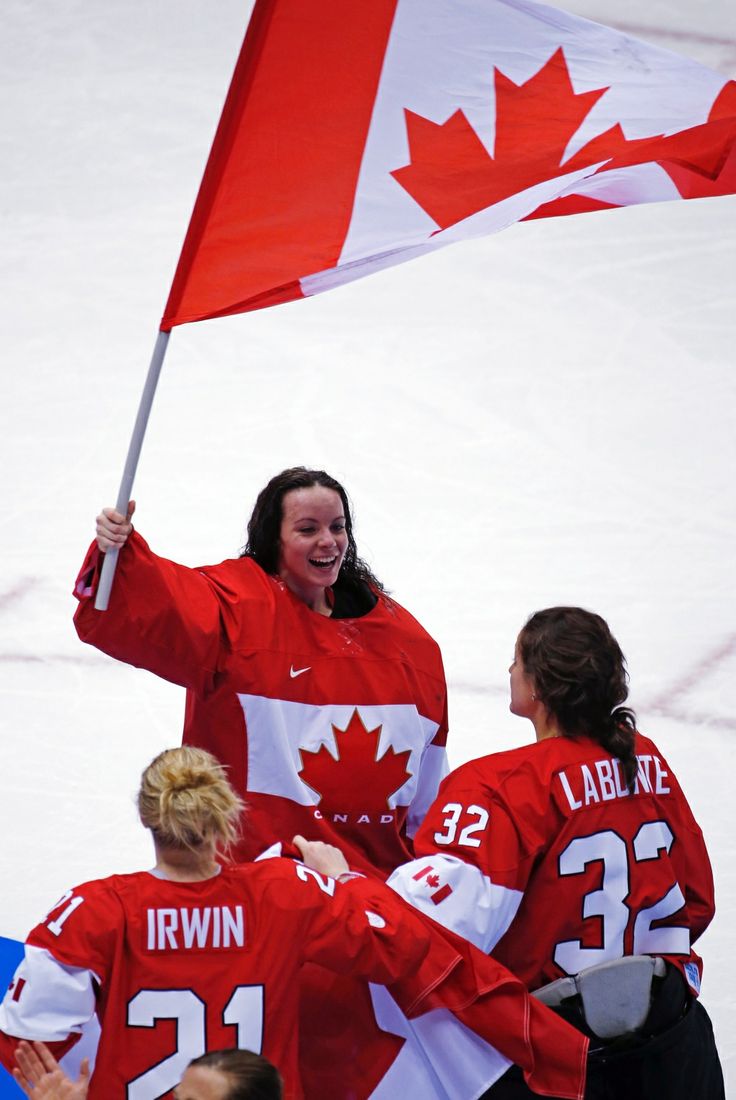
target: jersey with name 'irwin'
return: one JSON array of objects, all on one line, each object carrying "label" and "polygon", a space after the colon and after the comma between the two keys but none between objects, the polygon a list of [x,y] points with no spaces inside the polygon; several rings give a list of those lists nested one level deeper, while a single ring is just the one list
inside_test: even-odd
[{"label": "jersey with name 'irwin'", "polygon": [[[101,1026],[101,1037],[88,1100],[149,1100],[170,1095],[190,1060],[206,1051],[237,1046],[261,1053],[279,1067],[285,1082],[285,1097],[301,1097],[297,1063],[299,972],[304,961],[315,961],[340,973],[357,974],[379,983],[391,983],[415,971],[426,952],[430,936],[423,922],[383,884],[361,877],[340,884],[293,861],[275,858],[247,866],[225,866],[219,875],[201,882],[172,882],[143,871],[89,882],[67,893],[28,937],[24,956],[0,1010],[0,1026],[5,1035],[59,1042],[80,1031],[96,1010]],[[12,1064],[12,1043],[3,1043],[3,1060]]]},{"label": "jersey with name 'irwin'", "polygon": [[413,617],[395,601],[379,595],[374,607],[361,617],[334,619],[314,612],[277,577],[267,574],[252,558],[239,558],[195,570],[156,555],[136,531],[121,550],[109,607],[103,614],[93,608],[101,556],[93,543],[77,580],[75,625],[82,640],[123,661],[148,670],[187,689],[184,742],[209,750],[228,766],[230,782],[246,797],[248,812],[237,857],[244,861],[255,858],[273,844],[298,833],[339,846],[353,868],[385,875],[412,856],[411,840],[446,774],[447,703],[440,647]]},{"label": "jersey with name 'irwin'", "polygon": [[622,956],[648,954],[664,956],[679,966],[694,992],[699,992],[702,965],[692,946],[710,922],[715,911],[712,872],[702,833],[670,766],[652,741],[636,734],[638,773],[632,793],[627,789],[619,761],[592,739],[557,737],[469,762],[449,775],[415,840],[416,859],[393,874],[389,883],[408,900],[501,961],[532,990],[558,978]]}]

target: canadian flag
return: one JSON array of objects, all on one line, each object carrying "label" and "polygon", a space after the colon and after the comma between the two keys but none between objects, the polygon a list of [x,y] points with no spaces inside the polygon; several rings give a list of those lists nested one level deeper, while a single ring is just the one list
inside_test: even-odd
[{"label": "canadian flag", "polygon": [[436,871],[433,865],[427,865],[412,876],[415,881],[419,881],[423,880],[427,887],[431,888],[430,898],[435,905],[439,904],[453,893],[452,887],[446,883],[442,883],[440,876]]},{"label": "canadian flag", "polygon": [[736,84],[696,63],[607,28],[530,0],[372,0],[368,4],[299,0],[257,0],[212,147],[161,325],[163,331],[183,323],[251,310],[312,295],[464,238],[491,233],[527,218],[576,213],[631,204],[736,192]]}]

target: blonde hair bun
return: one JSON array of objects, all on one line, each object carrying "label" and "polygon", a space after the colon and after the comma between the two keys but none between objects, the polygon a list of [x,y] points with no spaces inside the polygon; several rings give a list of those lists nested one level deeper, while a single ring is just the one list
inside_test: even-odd
[{"label": "blonde hair bun", "polygon": [[181,746],[161,752],[143,772],[137,802],[141,822],[153,832],[158,842],[164,846],[195,849],[207,840],[214,839],[219,848],[226,850],[238,839],[240,818],[245,804],[229,782],[224,766],[210,752],[191,746]]}]

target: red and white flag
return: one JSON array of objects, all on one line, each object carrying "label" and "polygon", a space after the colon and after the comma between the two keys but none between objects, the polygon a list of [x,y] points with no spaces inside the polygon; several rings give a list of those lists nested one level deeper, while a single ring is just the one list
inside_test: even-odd
[{"label": "red and white flag", "polygon": [[257,0],[214,141],[162,321],[163,331],[183,323],[251,310],[312,295],[464,238],[492,233],[524,218],[577,213],[630,204],[736,193],[736,83],[694,62],[532,0],[371,0],[370,4],[330,4],[320,0]]}]

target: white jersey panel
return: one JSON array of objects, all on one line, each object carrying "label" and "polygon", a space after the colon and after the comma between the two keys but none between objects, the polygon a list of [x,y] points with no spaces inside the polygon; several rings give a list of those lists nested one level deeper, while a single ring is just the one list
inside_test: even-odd
[{"label": "white jersey panel", "polygon": [[317,752],[323,745],[336,760],[340,756],[333,728],[346,730],[356,709],[361,721],[369,732],[380,727],[377,754],[379,760],[390,750],[410,753],[406,766],[412,777],[390,796],[387,804],[392,808],[408,805],[416,797],[420,764],[439,728],[438,724],[420,715],[413,704],[393,704],[358,706],[351,704],[312,704],[274,699],[254,695],[238,694],[244,712],[248,734],[248,791],[288,798],[301,805],[317,805],[321,797],[298,777],[304,765],[299,750]]},{"label": "white jersey panel", "polygon": [[89,970],[65,965],[56,960],[47,950],[26,944],[24,958],[20,963],[0,1008],[0,1031],[17,1038],[31,1038],[47,1042],[64,1041],[73,1033],[80,1033],[95,1014],[96,1004],[94,985],[95,977]]},{"label": "white jersey panel", "polygon": [[447,928],[468,940],[485,953],[490,953],[513,920],[523,897],[522,892],[496,885],[475,866],[451,855],[433,854],[407,863],[396,869],[386,883],[408,902]]},{"label": "white jersey panel", "polygon": [[446,750],[444,746],[429,744],[425,751],[418,782],[416,794],[411,803],[407,816],[406,832],[409,837],[413,837],[424,819],[429,808],[435,800],[440,783],[449,772],[449,767]]}]

